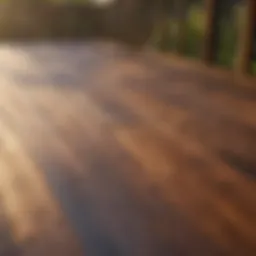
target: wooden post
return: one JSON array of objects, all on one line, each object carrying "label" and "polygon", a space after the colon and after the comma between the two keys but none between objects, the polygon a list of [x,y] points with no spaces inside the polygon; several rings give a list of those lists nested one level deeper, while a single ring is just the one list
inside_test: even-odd
[{"label": "wooden post", "polygon": [[247,0],[247,4],[245,14],[245,25],[241,32],[240,31],[239,41],[238,56],[237,63],[236,67],[239,72],[244,73],[250,71],[251,62],[252,56],[253,42],[256,23],[256,1],[254,0]]},{"label": "wooden post", "polygon": [[218,36],[217,33],[218,33],[217,29],[218,15],[217,0],[206,0],[205,13],[206,11],[205,31],[203,42],[203,47],[202,58],[204,62],[209,63],[213,62],[215,53],[216,53],[216,40]]},{"label": "wooden post", "polygon": [[[169,36],[170,31],[169,26],[170,28],[169,23],[169,17],[166,17],[164,16],[159,25],[158,23],[157,26],[158,24],[157,31],[160,34],[159,39],[159,43],[161,48],[165,50],[166,46],[167,42],[168,43],[170,35]],[[160,26],[160,30],[159,28]]]},{"label": "wooden post", "polygon": [[189,6],[189,1],[187,0],[176,0],[178,16],[177,18],[178,20],[177,42],[176,51],[179,53],[183,53],[184,51],[186,41],[187,29],[187,17]]}]

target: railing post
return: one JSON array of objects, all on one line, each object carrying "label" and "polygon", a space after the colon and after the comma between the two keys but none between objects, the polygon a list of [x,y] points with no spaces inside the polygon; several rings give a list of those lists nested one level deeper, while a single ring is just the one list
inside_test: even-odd
[{"label": "railing post", "polygon": [[216,27],[218,20],[218,11],[217,4],[218,6],[217,0],[206,0],[205,10],[206,14],[205,27],[205,33],[204,33],[202,58],[204,62],[209,63],[213,62],[215,53],[216,53],[216,47],[217,31]]},{"label": "railing post", "polygon": [[246,3],[247,4],[245,14],[244,16],[245,20],[245,24],[243,28],[240,32],[239,38],[238,51],[238,57],[236,65],[236,69],[241,73],[245,73],[249,71],[250,71],[250,67],[252,55],[254,34],[255,30],[256,22],[256,1],[254,0],[247,0]]},{"label": "railing post", "polygon": [[178,15],[178,23],[177,40],[176,51],[179,53],[183,53],[185,47],[187,31],[187,17],[189,6],[188,7],[189,1],[187,0],[176,0]]}]

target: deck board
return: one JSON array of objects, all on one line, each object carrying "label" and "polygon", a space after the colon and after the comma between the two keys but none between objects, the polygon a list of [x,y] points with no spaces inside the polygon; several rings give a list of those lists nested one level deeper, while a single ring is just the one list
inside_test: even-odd
[{"label": "deck board", "polygon": [[135,255],[256,255],[256,89],[239,84],[231,77],[218,77],[209,72],[171,60],[167,61],[161,56],[146,50],[139,52],[111,43],[44,43],[0,45],[0,213],[3,217],[0,224],[0,255],[32,255]]}]

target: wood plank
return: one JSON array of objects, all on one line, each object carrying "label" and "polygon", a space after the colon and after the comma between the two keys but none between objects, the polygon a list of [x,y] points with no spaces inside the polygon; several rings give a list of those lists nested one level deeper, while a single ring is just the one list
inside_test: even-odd
[{"label": "wood plank", "polygon": [[2,145],[0,165],[1,163],[1,182],[0,189],[1,193],[3,210],[10,225],[9,231],[19,249],[23,251],[26,255],[52,254],[63,255],[69,255],[74,252],[77,255],[81,255],[81,251],[74,236],[73,232],[70,228],[61,211],[58,204],[54,199],[49,191],[48,186],[45,184],[44,179],[38,171],[36,166],[31,160],[24,150],[18,143],[19,139],[9,131],[9,129],[1,126]]},{"label": "wood plank", "polygon": [[25,44],[0,47],[0,76],[3,82],[0,86],[0,191],[1,195],[0,206],[4,221],[0,227],[6,232],[0,250],[18,255],[22,250],[22,255],[135,255],[255,255],[256,197],[255,173],[256,135],[255,103],[256,91],[243,86],[243,82],[238,86],[234,86],[233,78],[223,78],[190,64],[184,65],[175,60],[167,62],[160,56],[148,51],[135,52],[120,45],[99,43],[69,43],[62,44]]}]

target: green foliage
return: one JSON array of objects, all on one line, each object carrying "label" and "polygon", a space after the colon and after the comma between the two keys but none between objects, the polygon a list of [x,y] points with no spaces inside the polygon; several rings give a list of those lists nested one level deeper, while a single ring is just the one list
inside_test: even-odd
[{"label": "green foliage", "polygon": [[[237,5],[231,9],[226,13],[220,18],[218,28],[219,26],[219,38],[217,48],[217,53],[215,59],[216,64],[224,67],[231,68],[235,65],[237,54],[239,34],[244,25],[243,23],[244,19],[243,6]],[[189,57],[196,58],[200,58],[202,46],[202,40],[204,35],[205,27],[205,12],[202,5],[192,4],[190,8],[188,13],[187,24],[187,28],[186,33],[187,33],[185,45],[184,54]],[[156,46],[162,49],[167,51],[175,49],[177,37],[175,29],[178,22],[172,17],[170,17],[169,28],[169,32],[165,33],[163,41],[157,39],[157,34],[155,34],[154,42],[157,42]],[[256,59],[252,63],[252,72],[256,75]]]}]

